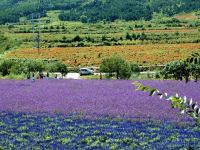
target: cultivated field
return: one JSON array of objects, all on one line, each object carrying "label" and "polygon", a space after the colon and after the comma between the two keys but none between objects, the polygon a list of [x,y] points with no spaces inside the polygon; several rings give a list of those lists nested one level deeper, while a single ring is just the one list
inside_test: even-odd
[{"label": "cultivated field", "polygon": [[[53,149],[57,148],[64,149],[77,149],[81,148],[92,149],[116,149],[120,148],[131,149],[149,149],[153,148],[160,149],[166,148],[175,149],[191,147],[199,149],[199,139],[200,131],[198,126],[194,126],[193,121],[185,115],[181,115],[179,111],[171,108],[169,101],[161,100],[157,97],[149,97],[147,93],[135,91],[135,87],[130,83],[133,81],[114,80],[116,81],[105,80],[101,81],[89,80],[37,80],[34,82],[27,80],[22,81],[0,80],[1,87],[0,88],[1,101],[0,110],[0,148],[4,149],[11,148],[15,149],[32,148],[48,148]],[[189,84],[177,81],[148,81],[142,80],[143,84],[159,88],[164,92],[171,94],[178,92],[182,96],[192,97],[199,102],[199,83],[190,82]]]},{"label": "cultivated field", "polygon": [[66,64],[70,66],[98,66],[101,62],[103,58],[111,57],[115,54],[119,55],[129,61],[136,62],[140,64],[164,64],[171,61],[178,60],[183,60],[189,56],[192,52],[196,52],[200,51],[200,43],[185,43],[183,44],[158,44],[138,45],[134,45],[114,46],[110,46],[88,47],[75,47],[61,48],[57,48],[41,49],[39,56],[37,49],[22,49],[14,51],[7,53],[6,58],[15,58],[38,59],[55,59],[63,61]]},{"label": "cultivated field", "polygon": [[[0,150],[14,149],[18,150],[31,149],[66,149],[79,150],[107,149],[114,150],[118,149],[155,150],[171,149],[190,150],[200,149],[200,127],[197,119],[200,115],[200,109],[198,105],[200,101],[200,83],[191,81],[187,83],[179,81],[171,80],[171,73],[168,80],[158,80],[164,78],[164,75],[153,67],[148,70],[144,67],[141,77],[137,77],[137,72],[128,79],[156,78],[157,80],[142,80],[138,81],[147,86],[151,86],[159,89],[161,93],[154,88],[150,94],[136,90],[131,80],[116,80],[112,77],[108,80],[88,80],[94,78],[102,78],[94,76],[84,76],[81,80],[57,79],[55,72],[68,73],[67,66],[70,72],[76,67],[99,67],[103,59],[118,55],[124,59],[116,57],[108,65],[116,68],[107,69],[116,74],[131,75],[131,71],[140,70],[129,61],[144,66],[151,66],[164,65],[169,62],[180,60],[184,60],[194,52],[200,53],[200,11],[178,14],[171,17],[171,9],[175,12],[187,5],[181,2],[175,6],[167,5],[166,10],[161,7],[162,13],[154,12],[152,16],[145,21],[144,18],[134,21],[116,20],[112,22],[111,18],[115,18],[115,13],[107,20],[101,19],[94,23],[83,13],[75,19],[70,15],[68,20],[77,20],[75,21],[60,21],[59,16],[63,11],[56,10],[48,11],[45,17],[40,18],[35,16],[30,20],[31,14],[25,11],[21,12],[29,2],[24,6],[22,0],[16,8],[18,15],[19,22],[9,23],[0,15],[0,20],[6,23],[0,25],[0,78],[5,79],[9,78],[14,80],[0,80]],[[180,64],[182,69],[171,72],[175,77],[193,80],[198,77],[200,66],[184,62]],[[70,5],[61,5],[66,0],[59,0],[58,7],[67,7],[66,13],[71,10],[75,13],[80,9],[74,9],[76,2],[68,0]],[[82,7],[93,5],[97,8],[108,1],[94,1],[88,0]],[[15,9],[11,7],[8,12],[0,11],[9,20],[14,21],[15,16],[9,15]],[[149,12],[152,1],[148,1],[144,8]],[[198,55],[191,59],[198,63]],[[177,96],[170,97],[177,92],[183,99]],[[39,7],[34,10],[27,10],[34,12],[43,8]],[[4,6],[9,0],[5,0],[0,6]],[[39,76],[43,78],[43,71],[47,77],[39,80]],[[131,17],[139,12],[132,13],[126,17]],[[92,11],[92,14],[98,14],[99,10]],[[156,92],[157,96],[148,96]],[[56,59],[64,63],[54,62]],[[125,4],[118,1],[117,5]],[[178,107],[181,111],[171,108]],[[117,9],[111,4],[111,9]],[[43,62],[34,60],[49,60]],[[184,114],[183,110],[191,115]],[[159,99],[163,97],[168,100]],[[22,78],[27,80],[17,80]]]}]

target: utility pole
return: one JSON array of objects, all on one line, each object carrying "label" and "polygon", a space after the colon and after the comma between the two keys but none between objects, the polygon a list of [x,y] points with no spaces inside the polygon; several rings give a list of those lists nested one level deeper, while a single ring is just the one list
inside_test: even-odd
[{"label": "utility pole", "polygon": [[40,46],[41,34],[40,21],[40,13],[38,13],[38,17],[39,21],[38,24],[38,28],[36,40],[37,43],[38,55],[40,54]]},{"label": "utility pole", "polygon": [[[38,55],[40,54],[41,42],[41,22],[40,20],[41,14],[40,12],[42,7],[41,6],[41,0],[38,0],[38,11],[37,15],[33,15],[35,14],[33,12],[31,17],[32,27],[33,41],[34,45],[33,48],[35,48],[36,46]],[[37,24],[35,27],[35,17],[36,17],[38,21],[37,20]]]},{"label": "utility pole", "polygon": [[40,54],[40,47],[41,33],[41,28],[40,25],[41,27],[41,22],[40,18],[41,16],[40,11],[43,11],[39,9],[43,8],[42,7],[41,4],[41,0],[39,0],[38,7],[38,27],[37,36],[37,40],[36,38],[37,43],[38,55]]}]

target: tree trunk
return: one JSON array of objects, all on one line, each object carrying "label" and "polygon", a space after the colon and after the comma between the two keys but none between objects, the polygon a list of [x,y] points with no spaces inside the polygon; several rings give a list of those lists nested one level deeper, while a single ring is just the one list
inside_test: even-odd
[{"label": "tree trunk", "polygon": [[195,82],[199,81],[198,80],[198,76],[195,76]]},{"label": "tree trunk", "polygon": [[117,79],[119,79],[119,72],[117,70],[116,75]]}]

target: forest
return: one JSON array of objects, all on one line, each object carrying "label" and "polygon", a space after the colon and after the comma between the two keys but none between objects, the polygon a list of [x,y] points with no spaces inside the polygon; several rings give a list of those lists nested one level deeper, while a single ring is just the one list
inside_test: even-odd
[{"label": "forest", "polygon": [[[154,12],[166,14],[164,15],[171,16],[178,13],[185,12],[189,12],[197,10],[200,8],[200,0],[167,0],[169,1],[161,0],[40,0],[36,1],[26,0],[2,0],[0,3],[0,24],[10,23],[14,23],[19,22],[21,17],[25,17],[29,19],[31,18],[31,14],[34,13],[40,12],[42,17],[46,16],[47,11],[52,10],[62,10],[59,16],[59,19],[65,21],[76,21],[89,22],[110,21],[114,21],[118,19],[129,21],[142,20],[151,20]],[[33,17],[39,17],[38,15]]]}]

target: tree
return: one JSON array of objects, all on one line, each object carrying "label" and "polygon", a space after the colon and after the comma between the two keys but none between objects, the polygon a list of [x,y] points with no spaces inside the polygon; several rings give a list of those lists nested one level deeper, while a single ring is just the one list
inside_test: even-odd
[{"label": "tree", "polygon": [[67,67],[64,63],[60,62],[54,62],[56,63],[52,63],[49,68],[49,71],[52,72],[60,72],[62,75],[63,76],[68,73],[68,71]]},{"label": "tree", "polygon": [[20,61],[16,61],[18,62],[13,62],[13,64],[10,69],[10,73],[12,73],[18,75],[23,73],[27,74],[28,72],[27,73],[27,68],[25,64],[26,63],[24,63]]},{"label": "tree", "polygon": [[175,78],[177,80],[183,80],[184,77],[187,83],[189,80],[189,78],[191,70],[191,65],[185,61],[175,61],[173,62],[167,63],[165,67],[162,72],[162,74],[163,74],[165,78]]},{"label": "tree", "polygon": [[132,36],[127,32],[126,35],[126,40],[132,40]]},{"label": "tree", "polygon": [[118,56],[114,56],[110,58],[103,59],[102,64],[100,66],[100,71],[103,72],[109,73],[109,74],[111,77],[113,73],[116,73],[116,78],[119,79],[119,78],[122,79],[129,79],[132,73],[131,70],[130,64],[124,60],[120,57]]},{"label": "tree", "polygon": [[196,83],[200,77],[200,65],[198,64],[191,64],[191,74],[194,78],[195,80]]},{"label": "tree", "polygon": [[45,68],[44,64],[40,61],[30,61],[26,63],[27,71],[28,72],[41,72],[45,70]]},{"label": "tree", "polygon": [[80,17],[80,21],[83,23],[87,23],[88,19],[87,16],[83,15]]},{"label": "tree", "polygon": [[132,73],[138,76],[140,73],[140,69],[138,65],[138,64],[132,62],[131,64],[130,62],[130,65]]},{"label": "tree", "polygon": [[195,78],[195,82],[197,82],[197,81],[200,76],[200,54],[198,53],[192,53],[191,56],[189,56],[186,60],[186,62],[190,64],[191,66],[191,75]]}]

